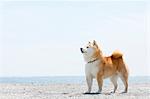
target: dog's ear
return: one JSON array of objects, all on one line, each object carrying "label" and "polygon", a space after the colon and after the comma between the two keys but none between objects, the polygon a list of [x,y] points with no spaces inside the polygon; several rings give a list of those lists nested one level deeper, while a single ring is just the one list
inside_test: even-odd
[{"label": "dog's ear", "polygon": [[95,40],[93,40],[93,46],[96,46],[98,49],[98,46]]},{"label": "dog's ear", "polygon": [[97,45],[97,44],[95,40],[93,40],[93,46]]},{"label": "dog's ear", "polygon": [[89,40],[88,45],[89,46],[93,45],[92,44]]}]

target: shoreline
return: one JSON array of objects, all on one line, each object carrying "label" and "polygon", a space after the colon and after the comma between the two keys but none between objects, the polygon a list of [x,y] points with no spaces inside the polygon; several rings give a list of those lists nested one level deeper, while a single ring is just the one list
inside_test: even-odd
[{"label": "shoreline", "polygon": [[[81,84],[86,82],[85,77],[86,76],[35,76],[33,77],[0,77],[0,84],[3,83],[12,83],[27,84],[33,83],[36,84],[34,83],[39,84],[62,84],[60,83],[65,84],[69,83],[73,84],[75,83],[76,84]],[[135,84],[139,83],[137,84],[141,83],[139,84],[146,83],[150,83],[150,76],[130,76],[129,79],[129,83]],[[106,79],[105,78],[104,83],[108,84],[110,83],[109,79]],[[122,83],[122,82],[119,78],[118,83]]]}]

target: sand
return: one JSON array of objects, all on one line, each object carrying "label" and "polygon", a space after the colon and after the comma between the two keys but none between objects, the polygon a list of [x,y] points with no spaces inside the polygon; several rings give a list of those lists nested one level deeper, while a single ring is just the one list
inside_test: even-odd
[{"label": "sand", "polygon": [[[103,88],[102,94],[83,94],[87,89],[87,88],[86,84],[42,84],[44,85],[40,84],[0,84],[0,99],[150,99],[150,84],[130,84],[129,87],[128,93],[123,93],[125,94],[120,93],[123,91],[123,85],[119,86],[116,93],[112,94],[109,93],[113,90],[113,86],[111,84],[109,85],[104,85]],[[92,92],[96,92],[97,90],[97,84],[94,84],[93,87]]]}]

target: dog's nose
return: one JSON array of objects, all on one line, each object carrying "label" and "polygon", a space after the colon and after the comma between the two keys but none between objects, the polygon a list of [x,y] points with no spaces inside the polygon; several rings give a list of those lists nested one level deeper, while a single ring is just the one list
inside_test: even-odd
[{"label": "dog's nose", "polygon": [[82,54],[83,52],[83,48],[80,48],[81,52]]}]

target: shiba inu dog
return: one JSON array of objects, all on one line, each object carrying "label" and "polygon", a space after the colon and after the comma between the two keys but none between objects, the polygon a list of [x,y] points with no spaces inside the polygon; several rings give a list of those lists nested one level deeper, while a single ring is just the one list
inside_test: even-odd
[{"label": "shiba inu dog", "polygon": [[102,50],[101,49],[97,44],[95,40],[91,43],[90,41],[88,44],[86,47],[87,48],[80,48],[81,52],[83,55],[84,59],[86,63],[85,67],[85,71],[86,79],[88,87],[88,91],[85,93],[90,93],[91,91],[92,83],[94,78],[96,78],[98,85],[99,88],[98,93],[101,93],[102,89],[103,81],[103,79],[108,78],[110,78],[111,82],[113,83],[114,87],[113,93],[115,93],[118,85],[117,82],[118,77],[120,77],[125,87],[125,89],[123,93],[126,93],[128,90],[128,77],[129,75],[127,67],[125,63],[124,62],[123,58],[123,54],[117,51],[113,52],[112,55],[107,57],[103,56]]}]

